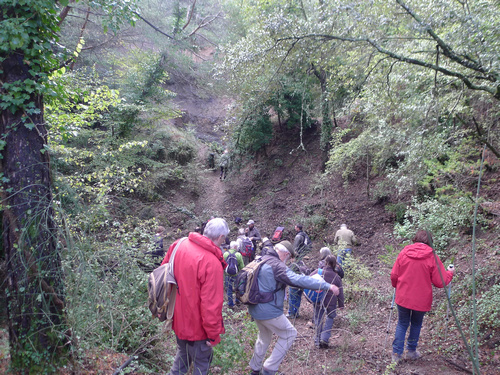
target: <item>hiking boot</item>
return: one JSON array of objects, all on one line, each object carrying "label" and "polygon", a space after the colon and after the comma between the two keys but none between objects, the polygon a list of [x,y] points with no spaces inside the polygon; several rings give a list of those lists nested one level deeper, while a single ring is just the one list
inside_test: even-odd
[{"label": "hiking boot", "polygon": [[422,357],[421,353],[416,350],[415,351],[411,351],[409,350],[406,355],[406,359],[411,360],[416,360]]},{"label": "hiking boot", "polygon": [[271,371],[273,370],[268,370],[264,368],[263,368],[261,372],[261,375],[285,375],[285,374],[281,372]]},{"label": "hiking boot", "polygon": [[402,354],[394,353],[392,353],[392,362],[394,363],[398,363],[402,361]]},{"label": "hiking boot", "polygon": [[329,348],[329,344],[328,343],[324,341],[320,341],[319,346],[320,349],[327,349]]},{"label": "hiking boot", "polygon": [[253,371],[249,374],[252,375],[259,375],[261,374],[260,370],[251,370]]}]

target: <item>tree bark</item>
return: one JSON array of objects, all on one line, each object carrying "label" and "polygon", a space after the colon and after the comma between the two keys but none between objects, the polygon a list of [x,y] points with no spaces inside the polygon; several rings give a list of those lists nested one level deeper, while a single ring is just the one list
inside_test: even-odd
[{"label": "tree bark", "polygon": [[[30,100],[41,113],[28,116],[22,109],[15,112],[3,111],[1,115],[0,133],[5,144],[1,151],[0,172],[2,179],[0,193],[3,215],[3,244],[7,265],[7,304],[12,366],[29,373],[47,371],[65,357],[61,354],[69,349],[64,313],[64,305],[62,269],[60,256],[57,247],[57,232],[52,205],[52,185],[47,144],[47,130],[44,124],[42,96],[33,94]],[[5,83],[35,79],[29,72],[29,67],[21,54],[16,51],[5,58],[1,64],[1,81]]]}]

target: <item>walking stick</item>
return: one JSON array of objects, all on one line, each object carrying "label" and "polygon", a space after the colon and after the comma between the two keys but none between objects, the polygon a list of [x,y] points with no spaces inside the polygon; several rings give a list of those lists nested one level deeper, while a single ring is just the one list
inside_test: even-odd
[{"label": "walking stick", "polygon": [[397,288],[394,288],[391,305],[390,308],[390,312],[387,327],[386,332],[386,336],[385,340],[384,349],[386,348],[387,342],[387,338],[389,333],[390,325],[392,317],[392,312],[394,308],[396,289]]},{"label": "walking stick", "polygon": [[[451,299],[450,301],[451,295],[451,280],[449,284],[448,283],[447,296],[447,307],[446,320],[446,324],[447,328],[448,328],[449,314]],[[444,341],[446,341],[446,337],[448,329],[445,328]],[[451,270],[455,267],[451,264],[448,266],[448,270]]]}]

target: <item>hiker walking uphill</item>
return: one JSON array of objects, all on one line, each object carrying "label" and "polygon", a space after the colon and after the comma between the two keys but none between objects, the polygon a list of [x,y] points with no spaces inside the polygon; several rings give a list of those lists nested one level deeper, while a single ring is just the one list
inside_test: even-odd
[{"label": "hiker walking uphill", "polygon": [[251,256],[251,260],[253,260],[255,253],[257,249],[257,242],[261,240],[261,236],[259,230],[255,227],[255,223],[254,220],[249,220],[247,223],[248,229],[247,227],[246,233],[247,237],[252,241],[254,248],[254,253],[252,257]]},{"label": "hiker walking uphill", "polygon": [[[235,304],[233,298],[234,285],[236,278],[237,273],[245,266],[243,260],[242,256],[238,250],[238,243],[235,241],[231,241],[229,250],[226,251],[223,256],[227,264],[228,264],[225,271],[225,285],[229,307],[233,308]],[[239,303],[238,299],[236,302]]]},{"label": "hiker walking uphill", "polygon": [[238,231],[238,236],[236,240],[238,244],[238,249],[241,254],[243,259],[244,265],[247,265],[250,261],[254,254],[254,249],[252,241],[246,236],[244,228],[240,228]]},{"label": "hiker walking uphill", "polygon": [[294,241],[294,250],[299,260],[306,254],[311,250],[311,241],[309,237],[303,230],[303,226],[300,224],[296,224],[295,227],[296,235]]},{"label": "hiker walking uphill", "polygon": [[[315,346],[322,349],[327,349],[329,346],[329,340],[331,335],[331,331],[336,314],[337,304],[339,308],[344,308],[344,297],[342,283],[340,276],[335,272],[336,264],[336,257],[332,255],[328,255],[325,260],[325,265],[322,269],[322,276],[325,281],[338,287],[340,291],[338,296],[330,291],[327,293],[323,299],[315,304],[314,321],[316,326],[315,335]],[[313,272],[314,275],[320,270]]]},{"label": "hiker walking uphill", "polygon": [[[229,229],[225,219],[216,218],[211,220],[206,224],[203,235],[193,232],[189,233],[188,239],[182,242],[175,255],[174,272],[178,287],[173,319],[173,329],[176,335],[177,345],[177,350],[173,365],[169,374],[174,375],[186,374],[193,363],[194,365],[194,374],[203,375],[208,373],[212,357],[213,347],[221,341],[220,334],[225,332],[222,319],[222,308],[224,296],[223,282],[224,270],[227,265],[223,258],[220,247],[229,233]],[[168,262],[178,241],[171,245],[162,263],[164,264]]]},{"label": "hiker walking uphill", "polygon": [[160,263],[165,255],[164,244],[165,228],[162,226],[158,226],[155,232],[154,240],[155,244],[155,249],[150,253],[153,259],[154,265],[156,267],[160,266]]},{"label": "hiker walking uphill", "polygon": [[[259,293],[266,295],[273,294],[269,302],[253,304],[248,306],[248,311],[256,323],[259,331],[250,365],[253,375],[266,375],[275,374],[297,335],[297,331],[283,313],[285,290],[286,285],[303,288],[330,290],[335,294],[339,293],[338,287],[321,280],[317,280],[307,276],[296,274],[286,266],[285,262],[293,253],[293,249],[289,241],[284,241],[275,245],[273,249],[268,249],[267,255],[262,258],[263,263],[258,274],[258,283]],[[277,337],[277,341],[270,356],[264,361],[265,354],[272,340],[273,332]]]},{"label": "hiker walking uphill", "polygon": [[346,224],[341,224],[340,229],[336,233],[334,239],[334,243],[339,245],[339,249],[337,259],[337,263],[341,265],[341,267],[346,257],[351,256],[353,245],[358,245],[358,241],[352,230],[348,229]]},{"label": "hiker walking uphill", "polygon": [[398,309],[398,319],[393,346],[392,362],[399,362],[402,358],[404,347],[406,332],[409,326],[410,330],[407,342],[407,351],[406,358],[413,360],[420,358],[421,354],[417,350],[420,332],[425,312],[430,311],[433,297],[432,292],[432,285],[439,288],[443,288],[451,282],[454,274],[454,268],[450,265],[447,271],[432,247],[432,234],[419,229],[413,239],[413,244],[405,247],[398,256],[391,272],[391,282],[396,291],[395,301]]},{"label": "hiker walking uphill", "polygon": [[[320,250],[320,260],[318,263],[318,269],[323,269],[326,265],[326,258],[330,255],[332,255],[331,250],[327,247],[322,247]],[[344,277],[344,271],[342,267],[339,263],[336,262],[335,269],[334,268],[335,271],[340,277],[342,280]]]},{"label": "hiker walking uphill", "polygon": [[226,149],[220,157],[219,161],[220,171],[220,180],[225,179],[227,175],[227,171],[229,167],[230,158],[229,153],[230,152]]}]

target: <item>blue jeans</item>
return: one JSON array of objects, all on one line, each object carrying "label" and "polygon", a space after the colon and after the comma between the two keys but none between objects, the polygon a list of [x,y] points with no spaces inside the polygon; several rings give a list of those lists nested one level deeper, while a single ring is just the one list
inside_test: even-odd
[{"label": "blue jeans", "polygon": [[236,275],[225,275],[225,285],[227,296],[228,302],[228,306],[230,307],[234,306],[233,293],[234,286],[236,279]]},{"label": "blue jeans", "polygon": [[315,336],[315,345],[318,346],[320,342],[328,343],[336,314],[336,311],[332,311],[332,312],[328,314],[322,303],[315,304],[314,318],[314,322],[316,327]]},{"label": "blue jeans", "polygon": [[347,249],[339,250],[337,258],[337,263],[341,265],[342,267],[343,262],[347,256],[351,256],[352,250],[353,249],[348,248]]},{"label": "blue jeans", "polygon": [[289,315],[294,316],[298,316],[300,306],[301,302],[301,298],[303,293],[303,289],[294,288],[290,287],[289,290],[289,297],[290,295],[289,303],[289,307],[288,311]]},{"label": "blue jeans", "polygon": [[407,309],[401,306],[397,305],[398,313],[398,322],[393,343],[393,352],[399,354],[403,354],[406,331],[410,325],[410,329],[407,344],[407,350],[411,351],[415,351],[417,347],[421,328],[425,312]]}]

